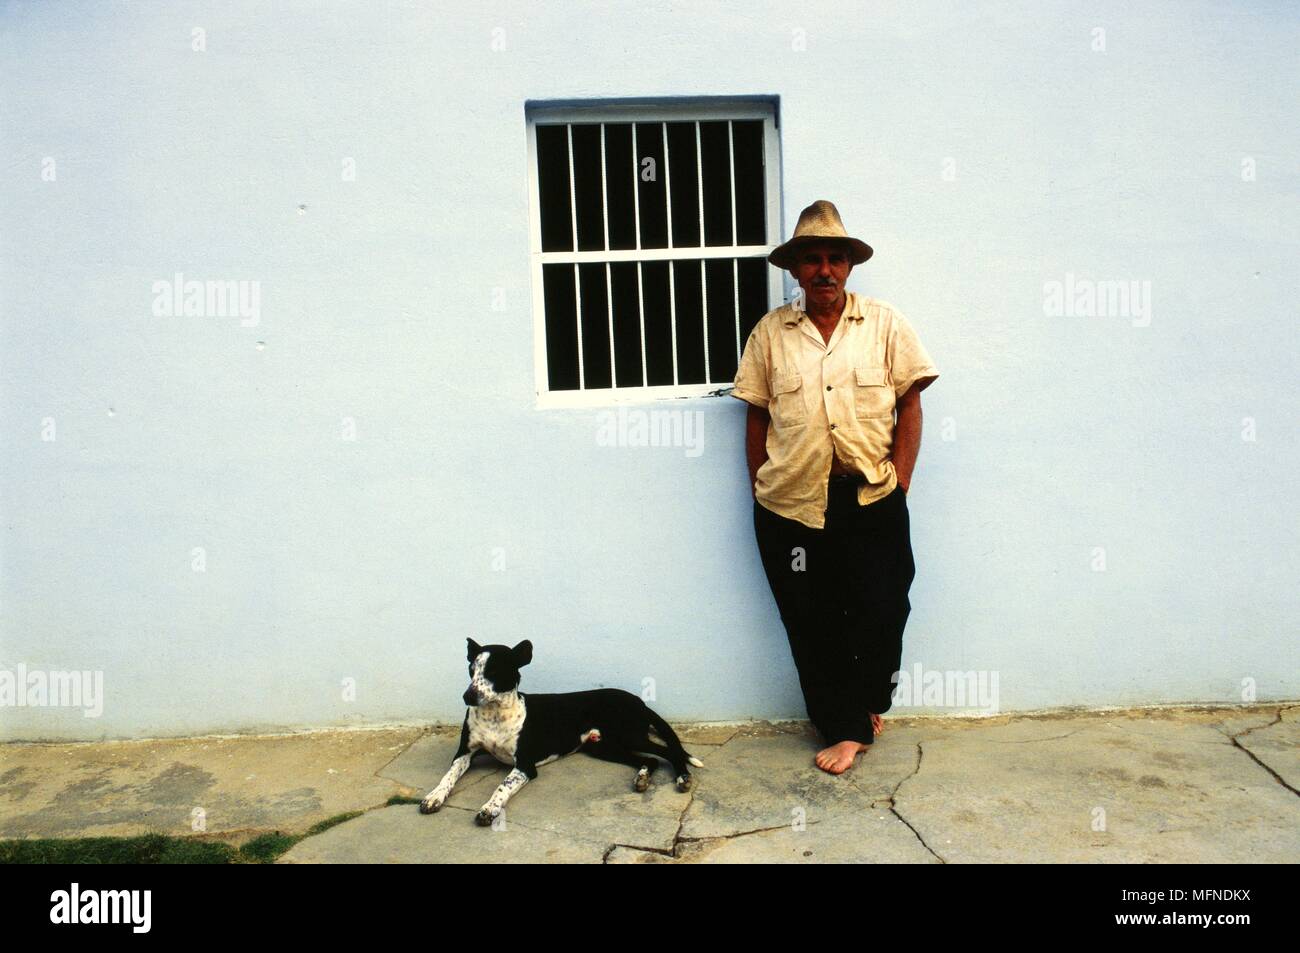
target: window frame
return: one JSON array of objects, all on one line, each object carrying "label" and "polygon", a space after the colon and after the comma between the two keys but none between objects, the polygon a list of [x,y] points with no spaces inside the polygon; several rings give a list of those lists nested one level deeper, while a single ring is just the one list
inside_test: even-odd
[{"label": "window frame", "polygon": [[[549,386],[543,265],[740,258],[764,256],[781,243],[782,228],[781,169],[778,102],[774,99],[717,97],[708,100],[606,101],[526,104],[530,259],[532,284],[535,390],[537,409],[599,407],[672,399],[711,396],[726,393],[732,385],[723,383],[618,386],[609,388],[550,391]],[[536,127],[547,124],[704,122],[717,120],[762,121],[766,232],[764,245],[724,245],[673,247],[670,228],[668,247],[624,250],[542,252],[542,244]],[[768,263],[767,278],[769,309],[784,303],[785,289],[783,273]],[[644,360],[645,340],[640,342]]]}]

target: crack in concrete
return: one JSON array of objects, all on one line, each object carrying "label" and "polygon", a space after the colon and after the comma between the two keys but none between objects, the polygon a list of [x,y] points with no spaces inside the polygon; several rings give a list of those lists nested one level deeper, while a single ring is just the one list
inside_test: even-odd
[{"label": "crack in concrete", "polygon": [[946,865],[946,860],[931,848],[919,832],[899,811],[897,801],[899,791],[905,782],[920,773],[923,757],[923,748],[921,742],[917,742],[917,758],[915,767],[911,773],[899,781],[888,798],[888,810],[911,831],[923,847],[942,864]]},{"label": "crack in concrete", "polygon": [[1280,723],[1282,719],[1282,713],[1299,706],[1283,706],[1278,708],[1274,715],[1274,720],[1264,725],[1258,725],[1227,736],[1235,741],[1236,739],[1258,730],[1262,730],[1273,726]]},{"label": "crack in concrete", "polygon": [[1015,744],[1038,743],[1055,740],[1059,740],[1070,737],[1090,727],[1086,725],[1062,735],[1043,738],[1026,739],[1022,740],[1000,741],[994,739],[990,739],[991,743],[1000,744]]},{"label": "crack in concrete", "polygon": [[[612,844],[603,854],[601,863],[607,863],[610,855],[618,847],[655,853],[675,859],[680,859],[682,846],[688,843],[696,843],[714,840],[725,840],[765,831],[784,829],[787,825],[760,829],[713,837],[696,838],[684,837],[682,832],[686,818],[694,802],[695,794],[700,780],[696,776],[690,789],[687,802],[682,809],[672,843],[668,849],[643,847],[629,844]],[[724,747],[739,735],[739,730],[717,747]]]},{"label": "crack in concrete", "polygon": [[1232,740],[1234,746],[1245,753],[1254,761],[1265,770],[1282,786],[1298,796],[1300,796],[1300,792],[1289,784],[1275,771],[1246,748],[1234,738]]},{"label": "crack in concrete", "polygon": [[1298,796],[1300,796],[1300,792],[1285,781],[1277,772],[1248,749],[1240,743],[1239,739],[1254,731],[1274,726],[1282,721],[1282,713],[1300,706],[1282,706],[1277,710],[1273,721],[1266,725],[1256,726],[1228,736],[1234,747],[1246,754],[1257,764],[1271,775],[1277,783]]},{"label": "crack in concrete", "polygon": [[686,816],[694,802],[696,787],[698,783],[698,779],[693,782],[689,792],[688,800],[679,816],[678,825],[674,835],[673,841],[670,849],[671,855],[675,857],[680,856],[679,852],[682,841],[682,834],[681,834]]},{"label": "crack in concrete", "polygon": [[[682,837],[679,830],[671,849],[654,848],[630,844],[613,844],[605,852],[601,863],[607,863],[609,857],[615,849],[621,847],[626,849],[658,854],[676,860],[682,859],[682,845],[693,844],[710,844],[716,842],[728,841],[749,835],[789,829],[791,825],[783,824],[778,826],[767,827],[721,835],[713,835],[701,837]],[[821,823],[821,821],[811,821],[806,824],[807,828]]]},{"label": "crack in concrete", "polygon": [[602,856],[602,863],[607,863],[611,853],[618,847],[655,853],[670,857],[675,859],[680,857],[680,846],[685,840],[681,834],[686,816],[694,801],[695,792],[698,779],[692,784],[687,802],[680,813],[676,830],[670,847],[666,849],[662,848],[645,847],[637,845],[616,843],[609,846]]},{"label": "crack in concrete", "polygon": [[[625,849],[657,854],[669,857],[674,857],[672,850],[668,849],[641,846],[639,845],[615,843],[610,845],[604,852],[601,859],[601,864],[608,864],[610,856],[614,850],[621,847]],[[677,844],[674,844],[674,850]]]},{"label": "crack in concrete", "polygon": [[[779,825],[721,835],[713,835],[702,837],[687,837],[679,838],[679,843],[701,843],[713,841],[724,841],[755,834],[781,830],[792,829],[792,824]],[[806,822],[805,826],[810,827],[820,823],[820,820]]]}]

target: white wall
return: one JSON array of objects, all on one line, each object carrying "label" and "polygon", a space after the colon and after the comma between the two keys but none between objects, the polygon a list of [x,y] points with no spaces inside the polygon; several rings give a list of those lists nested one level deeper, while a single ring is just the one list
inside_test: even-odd
[{"label": "white wall", "polygon": [[[598,447],[596,412],[535,410],[524,113],[525,99],[751,94],[780,96],[786,232],[803,206],[825,196],[877,251],[850,283],[907,313],[942,372],[924,398],[925,436],[909,502],[917,567],[904,667],[997,671],[1002,709],[1242,700],[1242,679],[1254,679],[1260,700],[1300,696],[1296,647],[1297,249],[1296,7],[1288,4],[952,4],[763,4],[421,5],[221,3],[5,5],[0,16],[0,348],[0,668],[102,670],[103,716],[62,708],[0,708],[0,738],[91,738],[460,717],[464,639],[535,642],[525,690],[564,690],[656,680],[658,709],[677,720],[803,716],[784,634],[755,553],[742,451],[743,404],[727,398],[690,401],[705,414],[705,452]],[[261,282],[261,319],[154,317],[152,283],[185,276]],[[1044,282],[1079,278],[1150,282],[1151,318],[1047,316]],[[342,157],[356,158],[356,182],[341,181]],[[342,418],[356,419],[357,440],[340,440]],[[192,28],[206,29],[206,52],[191,50]],[[206,550],[206,573],[192,571],[193,548]],[[508,310],[489,309],[499,286]]]}]

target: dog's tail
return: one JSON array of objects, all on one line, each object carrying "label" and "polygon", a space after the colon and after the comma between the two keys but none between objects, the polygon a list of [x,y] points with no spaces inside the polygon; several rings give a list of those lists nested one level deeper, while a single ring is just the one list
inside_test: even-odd
[{"label": "dog's tail", "polygon": [[704,767],[703,762],[686,752],[680,741],[668,723],[647,706],[647,710],[652,727],[674,755],[678,754],[693,766],[698,767]]}]

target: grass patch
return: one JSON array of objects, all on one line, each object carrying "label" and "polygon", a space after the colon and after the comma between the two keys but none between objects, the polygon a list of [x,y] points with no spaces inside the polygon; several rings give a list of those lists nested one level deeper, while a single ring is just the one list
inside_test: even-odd
[{"label": "grass patch", "polygon": [[0,863],[10,864],[235,864],[236,849],[226,844],[155,834],[132,837],[107,837],[0,841]]},{"label": "grass patch", "polygon": [[421,799],[419,798],[394,795],[388,799],[385,806],[406,805],[417,805],[421,803]]},{"label": "grass patch", "polygon": [[250,863],[271,864],[307,835],[286,835],[279,832],[272,832],[256,837],[239,847],[240,863]]},{"label": "grass patch", "polygon": [[337,815],[322,821],[310,828],[305,834],[298,837],[297,841],[307,837],[317,835],[337,825],[360,816],[366,812],[362,811],[353,811]]},{"label": "grass patch", "polygon": [[364,811],[351,811],[321,821],[303,834],[292,835],[276,832],[259,835],[238,848],[225,843],[159,834],[151,834],[132,837],[105,837],[0,841],[0,864],[271,864],[300,841],[361,815]]}]

